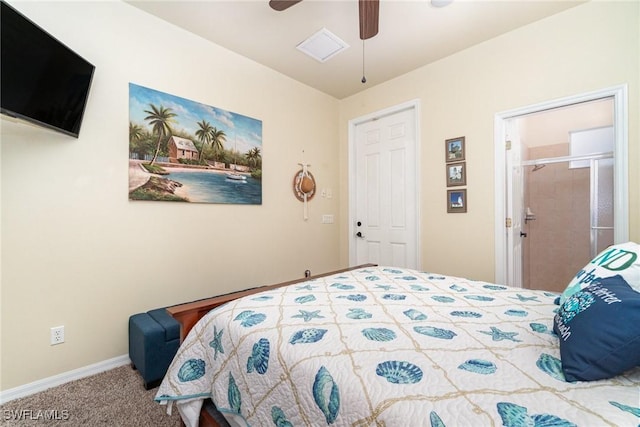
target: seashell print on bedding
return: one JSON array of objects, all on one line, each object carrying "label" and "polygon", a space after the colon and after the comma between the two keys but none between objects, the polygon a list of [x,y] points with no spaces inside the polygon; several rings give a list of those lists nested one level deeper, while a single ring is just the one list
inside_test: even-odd
[{"label": "seashell print on bedding", "polygon": [[492,297],[490,297],[482,295],[465,295],[464,298],[471,300],[486,302],[492,301],[495,299]]},{"label": "seashell print on bedding", "polygon": [[313,295],[304,295],[306,296],[301,296],[294,299],[295,302],[299,304],[303,304],[317,300],[315,299],[317,298]]},{"label": "seashell print on bedding", "polygon": [[445,303],[450,303],[455,302],[455,299],[451,297],[443,296],[432,296],[431,298],[436,301],[438,302]]},{"label": "seashell print on bedding", "polygon": [[508,309],[510,310],[505,311],[505,314],[511,316],[522,317],[526,317],[528,314],[528,312],[524,310]]},{"label": "seashell print on bedding", "polygon": [[242,326],[248,328],[257,325],[261,323],[266,319],[266,315],[262,313],[257,313],[252,310],[247,310],[242,312],[234,318],[234,321],[240,321]]},{"label": "seashell print on bedding", "polygon": [[463,287],[456,284],[454,284],[449,287],[449,288],[454,291],[457,292],[466,292],[467,290],[467,289]]},{"label": "seashell print on bedding", "polygon": [[356,287],[352,285],[337,283],[335,283],[329,286],[342,290],[350,290],[355,288]]},{"label": "seashell print on bedding", "polygon": [[413,329],[418,333],[428,336],[440,339],[445,339],[450,340],[454,338],[457,334],[450,330],[440,328],[425,326],[415,326]]},{"label": "seashell print on bedding", "polygon": [[481,318],[482,314],[476,312],[470,311],[452,311],[450,314],[453,316],[459,317],[476,318]]},{"label": "seashell print on bedding", "polygon": [[366,328],[361,331],[363,335],[369,340],[381,342],[390,341],[395,340],[396,336],[395,332],[389,329],[385,328]]},{"label": "seashell print on bedding", "polygon": [[458,368],[464,370],[478,374],[487,375],[495,373],[497,369],[496,365],[492,362],[480,359],[471,359],[458,366]]},{"label": "seashell print on bedding", "polygon": [[268,295],[262,295],[264,296],[259,296],[251,299],[255,301],[261,301],[259,302],[266,301],[273,299],[273,297]]},{"label": "seashell print on bedding", "polygon": [[554,331],[547,326],[543,324],[534,322],[529,324],[530,328],[534,331],[540,333],[548,334],[554,336],[556,335]]},{"label": "seashell print on bedding", "polygon": [[634,407],[618,403],[618,402],[613,401],[609,401],[610,404],[622,410],[623,411],[628,412],[634,415],[639,418],[640,418],[640,407]]},{"label": "seashell print on bedding", "polygon": [[270,352],[270,345],[269,340],[265,338],[261,338],[260,340],[253,345],[252,354],[247,361],[247,373],[251,373],[255,370],[258,374],[265,374],[268,369],[269,358]]},{"label": "seashell print on bedding", "polygon": [[[189,409],[195,401],[211,396],[217,406],[243,425],[272,427],[317,426],[455,427],[459,426],[556,427],[610,425],[640,427],[640,406],[638,402],[639,368],[611,380],[571,383],[564,380],[557,337],[553,331],[555,294],[451,277],[410,270],[375,267],[363,268],[241,298],[208,313],[186,338],[154,399]],[[293,299],[312,295],[317,300],[297,304]],[[489,302],[463,298],[476,295],[496,298]],[[404,295],[406,300],[384,300],[384,295]],[[415,276],[415,282],[401,279],[406,276]],[[262,323],[249,326],[264,315]]]},{"label": "seashell print on bedding", "polygon": [[483,288],[496,291],[501,290],[506,290],[507,288],[507,287],[499,285],[495,285],[487,284],[482,286],[484,287]]},{"label": "seashell print on bedding", "polygon": [[545,353],[542,353],[539,357],[535,365],[542,371],[559,381],[566,382],[564,374],[562,370],[561,360],[555,357]]},{"label": "seashell print on bedding", "polygon": [[346,314],[347,317],[351,319],[357,320],[361,320],[368,319],[372,317],[372,315],[361,308],[349,308],[349,313]]},{"label": "seashell print on bedding", "polygon": [[229,406],[233,412],[240,414],[241,408],[241,394],[239,389],[236,384],[233,374],[229,373],[229,377],[227,395]]},{"label": "seashell print on bedding", "polygon": [[346,299],[350,301],[359,302],[361,302],[367,299],[367,296],[360,294],[354,294],[356,295],[339,296],[336,298],[342,299]]},{"label": "seashell print on bedding", "polygon": [[295,332],[289,341],[290,344],[310,343],[314,343],[321,340],[327,331],[326,329],[308,328],[310,329],[305,329]]},{"label": "seashell print on bedding", "polygon": [[497,405],[497,409],[500,416],[505,427],[518,427],[522,426],[541,427],[578,427],[569,421],[560,418],[554,415],[545,414],[537,415],[528,415],[528,411],[527,408],[512,403],[504,402],[499,402]]},{"label": "seashell print on bedding", "polygon": [[429,416],[430,418],[430,423],[431,427],[447,427],[439,416],[435,411],[431,411]]},{"label": "seashell print on bedding", "polygon": [[340,407],[340,396],[338,387],[328,370],[323,365],[318,371],[315,377],[312,389],[314,400],[316,404],[323,414],[327,424],[332,424],[336,419],[338,415]]},{"label": "seashell print on bedding", "polygon": [[186,382],[193,381],[202,377],[205,373],[205,361],[201,359],[189,359],[182,365],[177,374],[179,381]]},{"label": "seashell print on bedding", "polygon": [[427,319],[427,315],[415,309],[409,309],[405,311],[404,310],[403,314],[412,320],[422,321]]},{"label": "seashell print on bedding", "polygon": [[396,384],[413,384],[419,382],[423,376],[423,372],[418,366],[406,361],[400,361],[392,360],[383,362],[377,365],[376,370],[376,374],[386,379],[389,383]]},{"label": "seashell print on bedding", "polygon": [[386,300],[397,301],[405,300],[406,299],[406,295],[396,294],[384,294],[382,298]]},{"label": "seashell print on bedding", "polygon": [[274,405],[271,409],[271,415],[273,423],[277,427],[293,427],[293,425],[286,417],[286,416],[280,407]]}]

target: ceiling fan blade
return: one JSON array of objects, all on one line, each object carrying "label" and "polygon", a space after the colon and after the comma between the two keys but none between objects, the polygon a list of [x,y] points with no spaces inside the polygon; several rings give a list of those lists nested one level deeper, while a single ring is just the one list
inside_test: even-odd
[{"label": "ceiling fan blade", "polygon": [[269,0],[269,4],[271,8],[277,11],[281,11],[285,10],[294,5],[300,2],[302,0]]},{"label": "ceiling fan blade", "polygon": [[365,40],[375,36],[378,32],[379,10],[379,0],[359,0],[359,10],[360,32],[360,39]]}]

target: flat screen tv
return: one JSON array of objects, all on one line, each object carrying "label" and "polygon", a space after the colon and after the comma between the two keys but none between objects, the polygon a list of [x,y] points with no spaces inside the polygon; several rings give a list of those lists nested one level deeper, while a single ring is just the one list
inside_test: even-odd
[{"label": "flat screen tv", "polygon": [[0,101],[2,114],[21,119],[73,136],[78,137],[95,67],[2,0],[0,12],[0,33],[1,53],[0,72],[1,76]]}]

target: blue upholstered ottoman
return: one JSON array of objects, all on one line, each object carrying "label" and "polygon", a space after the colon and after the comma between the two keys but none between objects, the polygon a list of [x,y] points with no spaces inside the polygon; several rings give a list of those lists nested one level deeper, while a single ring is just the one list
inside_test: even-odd
[{"label": "blue upholstered ottoman", "polygon": [[138,370],[143,378],[145,389],[150,389],[159,385],[176,353],[180,343],[180,325],[174,318],[170,316],[164,307],[147,312],[133,315],[129,318],[129,356],[134,368]]}]

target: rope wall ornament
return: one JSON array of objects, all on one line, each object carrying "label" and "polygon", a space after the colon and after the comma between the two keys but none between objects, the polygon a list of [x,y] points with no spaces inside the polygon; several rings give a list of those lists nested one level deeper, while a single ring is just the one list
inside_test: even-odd
[{"label": "rope wall ornament", "polygon": [[304,221],[308,220],[308,203],[314,196],[316,192],[316,184],[315,179],[312,174],[308,170],[309,164],[303,163],[298,164],[303,168],[296,173],[293,180],[293,191],[296,198],[304,203],[303,216]]}]

